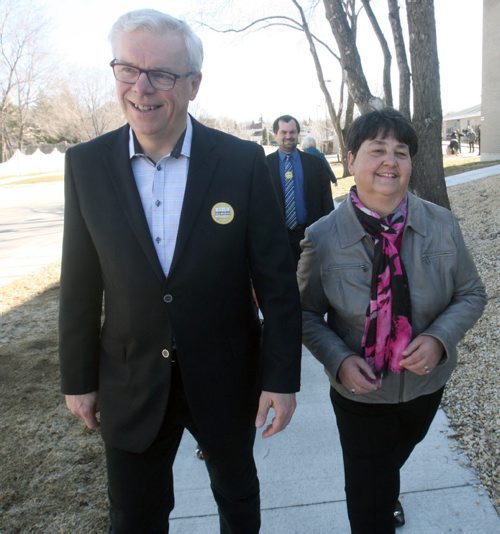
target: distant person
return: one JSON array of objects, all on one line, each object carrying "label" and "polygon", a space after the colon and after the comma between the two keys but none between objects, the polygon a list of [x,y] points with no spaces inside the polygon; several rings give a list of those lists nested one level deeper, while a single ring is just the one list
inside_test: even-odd
[{"label": "distant person", "polygon": [[474,130],[470,127],[466,135],[469,145],[469,153],[473,153],[475,149],[476,134],[475,134]]},{"label": "distant person", "polygon": [[336,211],[307,228],[297,274],[303,309],[303,342],[324,367],[330,381],[330,395],[336,418],[343,454],[347,508],[352,534],[390,534],[406,521],[399,497],[401,469],[417,444],[425,437],[440,403],[444,388],[457,363],[457,344],[480,317],[486,303],[485,291],[472,258],[466,247],[457,221],[449,210],[421,199],[408,192],[413,157],[418,150],[418,138],[412,126],[398,111],[388,108],[362,115],[353,122],[346,139],[349,169],[356,184]]},{"label": "distant person", "polygon": [[301,143],[301,147],[304,152],[310,154],[314,155],[320,158],[324,162],[328,172],[331,182],[337,187],[337,180],[332,168],[327,159],[324,153],[317,148],[316,139],[312,136],[306,136]]},{"label": "distant person", "polygon": [[450,138],[450,142],[448,146],[448,153],[454,155],[458,154],[459,150],[459,143],[457,139],[457,136],[455,132],[453,132]]},{"label": "distant person", "polygon": [[273,130],[278,146],[278,150],[268,155],[267,158],[274,186],[280,200],[288,232],[289,241],[295,266],[297,265],[301,252],[300,243],[304,236],[305,228],[334,209],[329,175],[324,164],[318,157],[297,150],[300,130],[300,126],[297,120],[289,115],[284,115],[277,118],[273,124]]},{"label": "distant person", "polygon": [[459,129],[457,129],[455,133],[458,144],[458,152],[461,153],[461,139],[463,135]]},{"label": "distant person", "polygon": [[[263,436],[268,438],[286,428],[294,412],[300,379],[301,333],[299,294],[284,224],[262,147],[202,125],[188,114],[188,104],[196,97],[202,78],[203,45],[187,24],[159,11],[144,9],[127,13],[116,20],[110,34],[116,90],[127,125],[66,151],[64,233],[60,296],[59,344],[62,388],[68,408],[90,428],[100,427],[105,446],[112,534],[166,533],[174,501],[172,468],[184,430],[188,429],[202,448],[219,515],[221,533],[258,534],[260,527],[260,492],[253,452],[256,427],[264,427]],[[263,335],[253,289],[266,322]],[[265,423],[270,411],[275,412],[272,421]]]}]

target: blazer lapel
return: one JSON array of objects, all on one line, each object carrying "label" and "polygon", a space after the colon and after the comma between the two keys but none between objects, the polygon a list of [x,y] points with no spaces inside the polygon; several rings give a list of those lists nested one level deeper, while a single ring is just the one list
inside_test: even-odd
[{"label": "blazer lapel", "polygon": [[281,183],[280,168],[280,164],[278,150],[270,154],[268,161],[271,173],[271,177],[274,182],[274,185],[277,193],[281,208],[284,214],[284,201],[283,188]]},{"label": "blazer lapel", "polygon": [[162,282],[166,279],[157,255],[150,233],[147,221],[132,171],[128,146],[129,140],[129,127],[127,125],[117,131],[117,135],[111,138],[107,147],[108,151],[105,155],[105,164],[116,192],[136,239],[138,240],[156,275]]},{"label": "blazer lapel", "polygon": [[193,134],[188,175],[174,254],[168,278],[171,277],[178,265],[183,252],[191,235],[200,210],[204,202],[206,194],[213,179],[215,168],[219,158],[215,150],[216,144],[210,133],[210,130],[192,118]]}]

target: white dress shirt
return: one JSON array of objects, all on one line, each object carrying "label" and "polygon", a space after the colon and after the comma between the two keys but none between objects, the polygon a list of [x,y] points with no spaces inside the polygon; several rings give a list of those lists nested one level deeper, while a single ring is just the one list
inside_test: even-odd
[{"label": "white dress shirt", "polygon": [[174,253],[188,173],[192,139],[192,126],[190,117],[188,115],[186,130],[172,151],[164,156],[156,163],[149,157],[143,153],[130,128],[130,134],[129,147],[132,169],[137,187],[157,254],[165,275],[168,276]]}]

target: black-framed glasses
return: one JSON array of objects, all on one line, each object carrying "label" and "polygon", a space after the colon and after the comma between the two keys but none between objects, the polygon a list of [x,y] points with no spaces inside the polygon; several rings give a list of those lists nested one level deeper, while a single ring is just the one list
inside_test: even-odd
[{"label": "black-framed glasses", "polygon": [[194,72],[190,72],[181,75],[161,70],[146,70],[121,62],[115,58],[110,63],[116,80],[123,83],[132,84],[136,83],[142,73],[145,73],[151,86],[158,90],[171,90],[178,79],[186,78],[195,73]]}]

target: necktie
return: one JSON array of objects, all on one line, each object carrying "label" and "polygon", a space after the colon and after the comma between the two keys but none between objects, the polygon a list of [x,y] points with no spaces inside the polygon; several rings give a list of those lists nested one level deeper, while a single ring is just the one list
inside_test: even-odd
[{"label": "necktie", "polygon": [[297,224],[295,201],[295,197],[292,162],[290,156],[286,154],[285,159],[284,171],[285,181],[284,195],[285,207],[285,221],[288,229],[293,229]]}]

